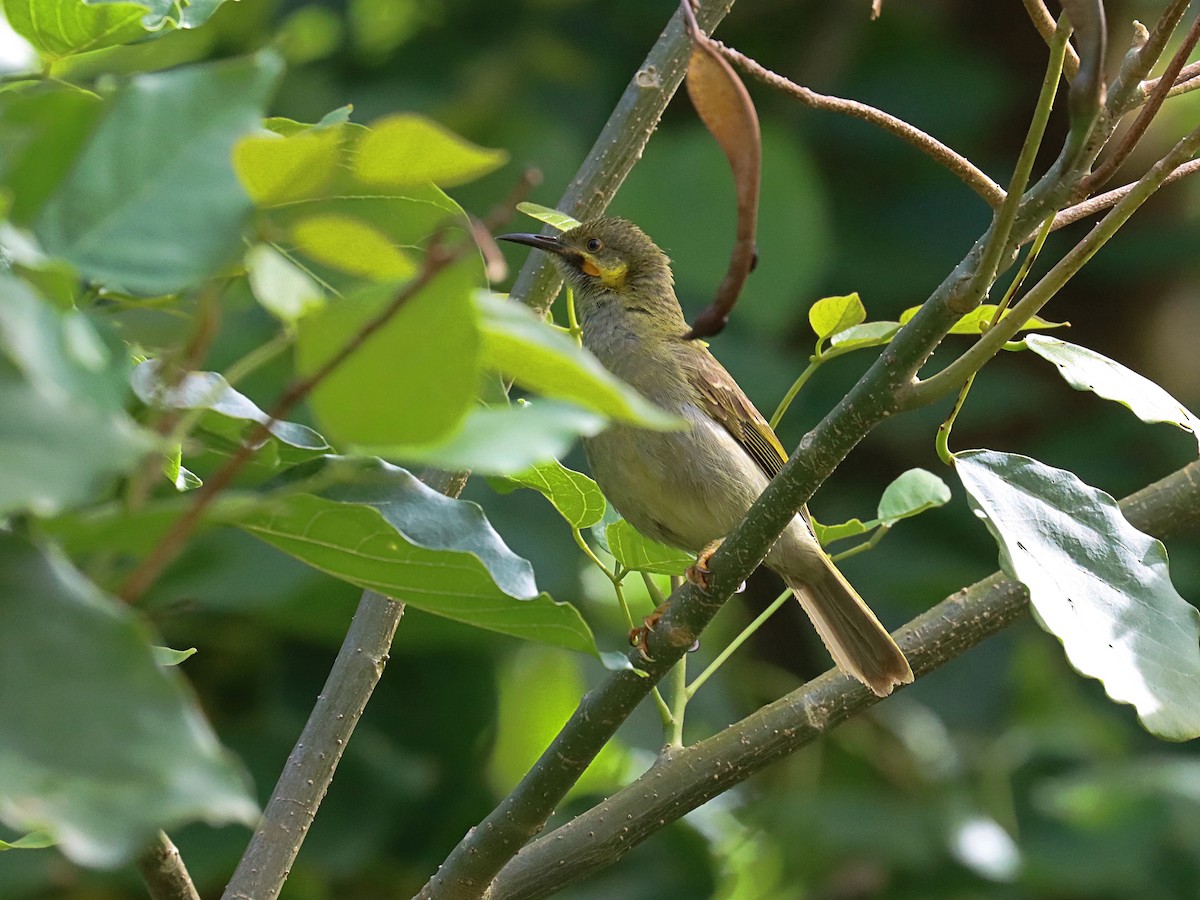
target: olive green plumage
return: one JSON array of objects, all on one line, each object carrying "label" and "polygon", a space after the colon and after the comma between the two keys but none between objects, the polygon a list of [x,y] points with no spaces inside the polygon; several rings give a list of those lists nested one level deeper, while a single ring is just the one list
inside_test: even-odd
[{"label": "olive green plumage", "polygon": [[[690,430],[658,432],[617,424],[584,443],[593,476],[616,509],[640,531],[667,544],[696,553],[731,532],[786,461],[786,452],[762,415],[703,344],[682,339],[688,328],[676,296],[668,258],[639,227],[622,218],[599,218],[554,237],[528,234],[502,236],[550,253],[573,290],[585,345],[607,368],[663,408],[691,421]],[[820,548],[803,513],[796,516],[764,560],[795,592],[839,667],[882,696],[914,678],[907,661],[875,616]]]}]

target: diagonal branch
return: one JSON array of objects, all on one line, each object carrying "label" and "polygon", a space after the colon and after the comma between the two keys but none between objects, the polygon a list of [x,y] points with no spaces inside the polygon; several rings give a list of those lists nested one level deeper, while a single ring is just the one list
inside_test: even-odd
[{"label": "diagonal branch", "polygon": [[[832,670],[704,741],[664,755],[634,783],[526,847],[500,872],[487,896],[488,900],[532,900],[545,896],[616,861],[660,829],[879,702],[866,687]],[[1022,586],[997,573],[947,598],[900,630],[898,640],[918,677],[954,659],[1027,613],[1028,595]],[[1200,526],[1200,460],[1121,501],[1122,510],[1134,526],[1160,538]]]}]

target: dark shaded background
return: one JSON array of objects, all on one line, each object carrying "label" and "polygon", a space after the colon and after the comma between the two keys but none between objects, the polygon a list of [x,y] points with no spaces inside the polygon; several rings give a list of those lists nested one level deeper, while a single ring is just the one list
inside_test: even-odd
[{"label": "dark shaded background", "polygon": [[[1027,620],[650,841],[610,871],[563,894],[572,898],[1196,897],[1200,892],[1200,760],[1193,746],[1160,743],[1064,662],[1059,643]],[[673,9],[670,2],[361,0],[309,4],[240,0],[199,31],[97,56],[95,70],[121,71],[241,53],[277,41],[292,63],[274,112],[309,123],[349,102],[359,123],[396,111],[422,111],[480,144],[509,149],[513,163],[455,196],[481,214],[505,195],[525,164],[546,175],[533,199],[552,206]],[[414,612],[401,623],[391,661],[283,893],[284,900],[408,897],[533,759],[599,668]],[[927,296],[986,226],[989,211],[973,193],[916,151],[862,123],[810,110],[752,83],[766,144],[759,266],[729,327],[712,349],[768,413],[812,352],[805,311],[818,297],[859,291],[872,319],[892,319]],[[964,153],[1002,184],[1009,176],[1042,77],[1045,49],[1017,3],[887,0],[881,21],[868,21],[868,3],[740,0],[718,37],[813,89],[864,100],[905,118]],[[204,536],[155,591],[154,617],[170,646],[200,648],[184,667],[222,738],[245,759],[264,801],[325,677],[359,594],[236,532]],[[1191,408],[1200,406],[1196,335],[1200,333],[1200,184],[1181,183],[1157,196],[1044,312],[1073,326],[1065,335],[1158,380]],[[933,431],[947,410],[942,406],[887,422],[859,446],[812,504],[823,522],[870,516],[885,484],[916,465],[940,473],[955,490],[951,505],[903,524],[874,551],[846,562],[844,570],[892,628],[996,567],[996,550],[934,452]],[[1195,440],[1166,426],[1145,426],[1123,408],[1069,389],[1042,359],[1006,353],[980,377],[952,437],[955,448],[986,447],[1028,454],[1120,497],[1178,468],[1195,455]],[[641,223],[675,260],[680,299],[694,315],[720,280],[733,230],[733,194],[723,158],[680,96],[612,209]],[[829,665],[797,605],[789,607],[703,691],[689,711],[689,740],[712,733]],[[475,481],[468,489],[514,548],[534,561],[542,588],[580,604],[606,648],[623,640],[609,590],[590,575],[559,518],[532,492],[499,496]],[[145,896],[135,874],[80,872],[50,850],[0,855],[0,898],[120,898]],[[205,895],[218,896],[249,835],[244,829],[193,826],[173,834]],[[791,447],[871,362],[870,350],[829,364],[806,388],[779,432]],[[618,747],[590,775],[590,791],[607,794],[646,766],[661,739],[657,718],[646,710],[622,730]],[[209,367],[220,368],[269,336],[274,324],[251,302],[227,312]],[[1200,117],[1200,94],[1173,101],[1118,181],[1134,176]],[[722,614],[697,657],[706,658],[777,591],[764,576]],[[1151,25],[1162,3],[1109,2],[1113,72],[1137,18]],[[1194,535],[1170,542],[1174,581],[1185,598],[1200,598],[1200,545]],[[247,379],[245,392],[266,406],[287,378],[286,360]],[[1084,233],[1085,222],[1051,238],[1040,272]],[[1054,119],[1042,168],[1062,140],[1062,117]]]}]

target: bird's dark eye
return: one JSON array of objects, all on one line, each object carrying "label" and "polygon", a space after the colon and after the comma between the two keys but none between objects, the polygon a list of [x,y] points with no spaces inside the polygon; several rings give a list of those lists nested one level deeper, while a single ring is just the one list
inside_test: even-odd
[{"label": "bird's dark eye", "polygon": [[587,241],[585,246],[588,251],[594,253],[599,251],[602,249],[603,245],[602,241],[597,238],[592,238]]}]

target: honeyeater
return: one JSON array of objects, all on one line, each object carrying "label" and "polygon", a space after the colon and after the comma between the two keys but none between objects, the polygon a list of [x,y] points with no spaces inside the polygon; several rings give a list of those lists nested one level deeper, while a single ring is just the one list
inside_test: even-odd
[{"label": "honeyeater", "polygon": [[[657,405],[690,421],[690,428],[680,431],[655,431],[619,423],[583,442],[592,474],[617,511],[642,533],[668,545],[698,553],[734,529],[788,458],[773,430],[727,371],[701,342],[683,339],[689,328],[677,299],[668,258],[639,227],[624,219],[608,217],[589,221],[558,235],[508,234],[500,238],[549,252],[572,289],[584,344],[604,366]],[[914,678],[908,662],[880,622],[819,546],[804,510],[796,515],[764,560],[796,594],[838,666],[882,697]]]}]

